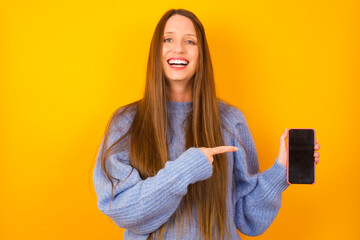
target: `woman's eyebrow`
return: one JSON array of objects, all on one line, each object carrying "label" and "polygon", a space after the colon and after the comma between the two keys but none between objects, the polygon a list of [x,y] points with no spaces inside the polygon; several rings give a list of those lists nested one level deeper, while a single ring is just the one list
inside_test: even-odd
[{"label": "woman's eyebrow", "polygon": [[[174,34],[174,32],[166,32],[163,34]],[[187,35],[196,37],[196,35],[188,33],[189,34],[184,34]]]}]

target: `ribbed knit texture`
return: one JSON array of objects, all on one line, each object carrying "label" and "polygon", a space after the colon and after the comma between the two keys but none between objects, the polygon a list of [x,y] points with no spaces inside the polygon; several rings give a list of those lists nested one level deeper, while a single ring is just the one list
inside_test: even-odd
[{"label": "ribbed knit texture", "polygon": [[[126,229],[123,239],[146,239],[149,233],[153,232],[170,219],[178,207],[182,197],[186,195],[188,185],[212,177],[212,167],[204,154],[199,149],[192,147],[185,150],[185,133],[183,121],[192,108],[192,102],[178,102],[168,101],[168,114],[172,130],[168,131],[169,153],[169,159],[164,168],[159,171],[156,176],[142,180],[137,170],[132,168],[129,164],[129,150],[111,155],[107,164],[111,169],[110,173],[122,181],[126,179],[123,183],[114,189],[114,196],[110,210],[111,184],[101,169],[100,162],[100,154],[103,143],[99,150],[97,160],[93,174],[93,179],[97,197],[97,204],[99,209],[113,220],[116,225]],[[227,218],[231,240],[240,239],[236,229],[249,236],[261,235],[271,224],[279,211],[281,204],[281,194],[288,186],[286,179],[286,168],[278,163],[276,158],[273,167],[259,174],[258,159],[254,141],[243,113],[237,108],[229,105],[219,100],[218,103],[221,114],[222,125],[238,138],[240,138],[246,150],[242,146],[236,139],[223,128],[223,132],[226,145],[238,146],[238,152],[227,153],[228,161]],[[127,131],[133,119],[133,114],[128,114],[117,123],[123,131],[119,133],[114,127],[111,131],[107,146],[109,146]],[[192,219],[194,224],[183,233],[182,239],[195,239],[197,232],[196,219]],[[165,239],[179,239],[172,229],[167,229]],[[174,227],[169,223],[170,228]]]}]

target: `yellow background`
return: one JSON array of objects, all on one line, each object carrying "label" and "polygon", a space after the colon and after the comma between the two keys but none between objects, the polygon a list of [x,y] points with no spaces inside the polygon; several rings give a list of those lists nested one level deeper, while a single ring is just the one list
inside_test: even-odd
[{"label": "yellow background", "polygon": [[22,1],[0,1],[0,101],[1,105],[0,126],[0,239],[122,239],[122,231],[97,209],[95,193],[92,186],[92,166],[107,122],[112,112],[120,106],[139,99],[143,95],[145,69],[151,37],[156,24],[164,12],[171,8],[183,8],[193,11],[204,24],[214,65],[218,96],[239,107],[244,112],[257,146],[261,170],[269,169],[278,154],[279,138],[285,128],[314,128],[321,145],[320,163],[317,167],[317,182],[313,186],[293,185],[284,192],[282,206],[277,217],[265,234],[252,238],[241,235],[243,239],[290,239],[295,240],[314,239],[360,239],[359,146],[360,99],[359,95],[360,65],[360,10],[359,1],[342,0],[334,1],[317,0],[289,1],[283,0],[261,1],[103,1],[46,1],[42,0]]}]

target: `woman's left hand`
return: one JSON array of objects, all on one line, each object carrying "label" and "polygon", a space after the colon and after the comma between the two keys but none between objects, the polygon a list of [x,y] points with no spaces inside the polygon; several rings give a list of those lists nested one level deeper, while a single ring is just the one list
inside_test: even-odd
[{"label": "woman's left hand", "polygon": [[[282,166],[286,166],[288,156],[287,145],[286,141],[288,137],[288,129],[285,129],[285,130],[281,137],[280,138],[280,145],[278,157],[278,161]],[[314,155],[315,159],[315,163],[318,164],[320,160],[319,161],[320,154],[319,152],[315,152]],[[320,149],[320,144],[319,144],[317,139],[316,138],[315,143],[314,150],[317,151]]]}]

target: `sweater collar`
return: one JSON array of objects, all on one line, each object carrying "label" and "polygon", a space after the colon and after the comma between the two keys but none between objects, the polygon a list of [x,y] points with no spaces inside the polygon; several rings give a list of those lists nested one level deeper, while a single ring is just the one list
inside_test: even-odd
[{"label": "sweater collar", "polygon": [[171,112],[187,112],[191,110],[192,108],[192,101],[179,102],[173,101],[168,100],[168,111]]}]

